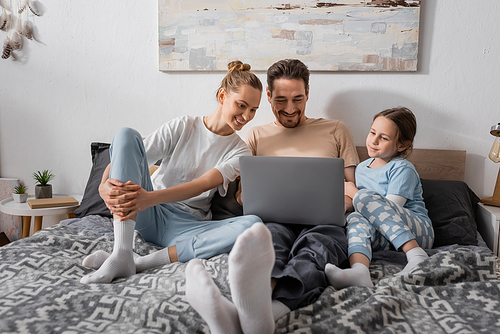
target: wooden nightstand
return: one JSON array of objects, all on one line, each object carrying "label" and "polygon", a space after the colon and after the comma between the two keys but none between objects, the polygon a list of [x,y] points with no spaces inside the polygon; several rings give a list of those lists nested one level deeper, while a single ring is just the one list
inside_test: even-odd
[{"label": "wooden nightstand", "polygon": [[[14,202],[12,197],[0,201],[0,211],[7,214],[23,216],[23,225],[22,238],[29,237],[31,221],[31,217],[35,217],[34,222],[33,234],[41,229],[43,216],[59,215],[64,214],[68,214],[68,218],[72,218],[72,213],[79,205],[63,207],[56,207],[32,209],[27,202],[23,203],[18,203]],[[61,195],[56,194],[52,197],[62,197],[73,196],[80,204],[82,199],[82,195]],[[33,194],[27,199],[34,199]]]},{"label": "wooden nightstand", "polygon": [[500,237],[499,233],[500,219],[500,207],[486,205],[479,202],[477,212],[477,218],[478,230],[488,246],[492,250],[495,255],[500,256]]}]

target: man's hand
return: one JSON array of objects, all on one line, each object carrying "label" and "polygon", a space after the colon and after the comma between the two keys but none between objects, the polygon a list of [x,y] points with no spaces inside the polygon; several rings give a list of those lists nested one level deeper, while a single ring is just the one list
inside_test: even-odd
[{"label": "man's hand", "polygon": [[345,184],[345,195],[351,198],[352,199],[358,191],[354,182],[346,181]]},{"label": "man's hand", "polygon": [[344,199],[345,207],[345,213],[353,212],[354,210],[352,199],[352,198],[348,197],[350,196],[345,195],[345,201]]},{"label": "man's hand", "polygon": [[358,190],[353,182],[347,181],[345,183],[345,213],[354,211],[353,203],[352,200]]}]

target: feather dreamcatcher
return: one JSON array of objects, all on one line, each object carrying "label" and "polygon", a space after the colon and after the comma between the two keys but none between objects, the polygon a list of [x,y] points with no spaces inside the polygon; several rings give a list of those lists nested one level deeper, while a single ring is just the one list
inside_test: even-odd
[{"label": "feather dreamcatcher", "polygon": [[20,14],[28,8],[34,15],[39,16],[41,16],[40,15],[36,9],[35,3],[34,1],[24,0],[24,1],[23,5],[19,8],[18,13]]},{"label": "feather dreamcatcher", "polygon": [[34,36],[34,31],[33,26],[29,19],[29,15],[41,16],[41,12],[38,8],[38,1],[22,0],[0,0],[0,5],[2,9],[2,12],[0,16],[0,30],[7,32],[7,36],[3,46],[2,59],[7,59],[15,54],[12,52],[22,50],[23,46],[23,39],[33,40]]},{"label": "feather dreamcatcher", "polygon": [[11,42],[10,39],[7,39],[4,43],[4,45],[2,55],[2,59],[7,59],[10,57],[13,50],[13,47]]},{"label": "feather dreamcatcher", "polygon": [[9,14],[7,14],[5,8],[4,9],[1,15],[0,16],[0,30],[7,31],[7,27],[9,22]]}]

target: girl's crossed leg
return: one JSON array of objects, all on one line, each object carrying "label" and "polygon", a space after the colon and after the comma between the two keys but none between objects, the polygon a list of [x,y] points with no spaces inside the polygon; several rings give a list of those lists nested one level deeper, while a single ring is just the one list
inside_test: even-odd
[{"label": "girl's crossed leg", "polygon": [[373,251],[388,249],[391,243],[397,249],[402,249],[406,254],[408,262],[404,269],[398,274],[402,275],[407,273],[419,263],[427,258],[427,254],[422,248],[431,248],[434,240],[434,234],[430,220],[420,217],[371,190],[360,190],[354,200],[355,212],[348,216],[348,229],[349,247],[348,251],[351,268],[343,270],[330,264],[326,265],[325,272],[332,286],[338,289],[353,285],[372,287],[373,285],[370,278],[369,267]]}]

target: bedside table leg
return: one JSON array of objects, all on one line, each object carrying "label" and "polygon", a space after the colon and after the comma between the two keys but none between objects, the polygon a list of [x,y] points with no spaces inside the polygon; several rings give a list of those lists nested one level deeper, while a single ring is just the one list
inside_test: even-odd
[{"label": "bedside table leg", "polygon": [[29,237],[31,221],[31,216],[24,216],[23,219],[22,237],[23,238]]},{"label": "bedside table leg", "polygon": [[44,217],[40,216],[36,216],[35,219],[34,226],[34,230],[33,234],[34,234],[39,231],[42,227],[42,218]]}]

